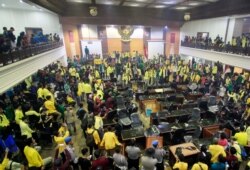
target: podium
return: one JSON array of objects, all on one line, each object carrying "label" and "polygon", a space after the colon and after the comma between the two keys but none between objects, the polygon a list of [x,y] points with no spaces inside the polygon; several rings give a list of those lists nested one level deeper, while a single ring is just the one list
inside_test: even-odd
[{"label": "podium", "polygon": [[146,138],[146,148],[151,148],[152,147],[152,143],[154,140],[158,140],[158,147],[161,148],[163,147],[163,137],[161,136],[150,136]]}]

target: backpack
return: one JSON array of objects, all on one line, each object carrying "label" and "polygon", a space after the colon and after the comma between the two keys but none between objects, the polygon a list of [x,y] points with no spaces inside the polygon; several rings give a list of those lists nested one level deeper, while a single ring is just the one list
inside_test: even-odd
[{"label": "backpack", "polygon": [[245,146],[240,146],[241,152],[242,161],[243,160],[247,160],[247,156],[248,156],[246,151],[244,147]]},{"label": "backpack", "polygon": [[92,133],[86,133],[86,145],[90,147],[94,146],[95,142],[93,134],[95,131],[94,129]]}]

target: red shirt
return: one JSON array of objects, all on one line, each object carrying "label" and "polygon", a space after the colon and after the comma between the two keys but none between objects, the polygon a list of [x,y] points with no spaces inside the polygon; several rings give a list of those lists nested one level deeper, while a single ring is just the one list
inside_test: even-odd
[{"label": "red shirt", "polygon": [[218,142],[218,144],[224,147],[228,146],[228,140],[226,139],[220,139]]},{"label": "red shirt", "polygon": [[100,166],[104,169],[102,170],[108,170],[109,166],[109,162],[108,158],[104,157],[101,157],[96,160],[92,161],[92,170],[96,170],[97,167]]}]

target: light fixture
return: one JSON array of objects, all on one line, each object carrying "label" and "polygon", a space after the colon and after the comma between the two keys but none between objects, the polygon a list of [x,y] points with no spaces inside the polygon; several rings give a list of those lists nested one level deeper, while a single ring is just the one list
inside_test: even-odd
[{"label": "light fixture", "polygon": [[185,13],[184,18],[185,21],[189,21],[191,18],[190,13]]},{"label": "light fixture", "polygon": [[7,6],[3,3],[3,4],[0,5],[3,7]]},{"label": "light fixture", "polygon": [[18,1],[21,3],[23,3],[23,0]]}]

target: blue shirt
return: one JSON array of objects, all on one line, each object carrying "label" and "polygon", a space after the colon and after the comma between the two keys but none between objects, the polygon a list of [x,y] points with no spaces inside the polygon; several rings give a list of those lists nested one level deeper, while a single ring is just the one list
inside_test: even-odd
[{"label": "blue shirt", "polygon": [[4,151],[7,147],[9,150],[9,152],[14,153],[18,151],[18,148],[12,135],[9,135],[4,141],[1,137],[0,140],[0,147],[3,148]]},{"label": "blue shirt", "polygon": [[226,167],[225,163],[216,162],[218,163],[213,163],[211,167],[211,170],[225,170],[225,165]]}]

